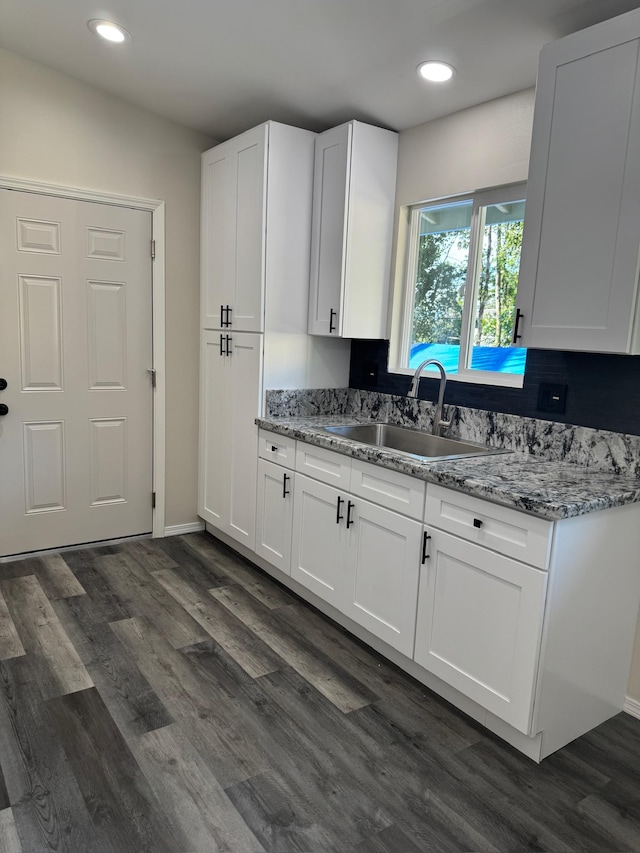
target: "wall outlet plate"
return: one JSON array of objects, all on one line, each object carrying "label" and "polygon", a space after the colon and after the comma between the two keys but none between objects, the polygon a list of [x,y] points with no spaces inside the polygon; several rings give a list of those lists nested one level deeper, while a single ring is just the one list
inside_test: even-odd
[{"label": "wall outlet plate", "polygon": [[559,384],[543,382],[539,384],[537,406],[538,411],[552,413],[561,414],[565,412],[568,387],[566,384]]},{"label": "wall outlet plate", "polygon": [[378,382],[378,365],[372,361],[368,361],[364,363],[363,368],[364,380],[368,386],[377,386]]}]

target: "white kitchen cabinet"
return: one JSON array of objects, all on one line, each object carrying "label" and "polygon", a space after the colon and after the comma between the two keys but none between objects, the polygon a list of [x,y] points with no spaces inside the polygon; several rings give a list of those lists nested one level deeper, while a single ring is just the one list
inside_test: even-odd
[{"label": "white kitchen cabinet", "polygon": [[346,338],[381,338],[385,336],[397,165],[397,133],[353,121],[320,134],[316,139],[315,152],[309,310],[309,332],[314,335],[329,335]]},{"label": "white kitchen cabinet", "polygon": [[258,465],[256,530],[255,553],[286,574],[290,574],[291,548],[293,516],[293,474],[291,470],[260,458]]},{"label": "white kitchen cabinet", "polygon": [[343,609],[345,594],[344,556],[346,547],[347,533],[345,521],[347,503],[344,494],[332,487],[303,475],[295,473],[295,488],[291,566],[291,577],[339,610]]},{"label": "white kitchen cabinet", "polygon": [[[258,563],[311,602],[427,686],[537,762],[623,709],[640,593],[637,555],[640,550],[640,504],[632,504],[553,521],[432,483],[425,482],[300,440],[296,444],[290,576],[272,558],[255,554]],[[291,470],[295,443],[286,436],[261,431],[260,452],[266,462],[280,459],[279,471]],[[265,504],[281,501],[283,481],[274,476],[273,495]],[[287,534],[283,532],[273,550],[285,555]]]},{"label": "white kitchen cabinet", "polygon": [[635,10],[547,45],[540,55],[517,308],[521,315],[517,321],[518,344],[529,347],[633,354],[640,352],[640,326],[637,294],[639,237],[637,223],[640,216],[640,83],[638,60],[640,41],[640,10]]},{"label": "white kitchen cabinet", "polygon": [[345,523],[349,522],[345,568],[345,597],[342,609],[347,616],[398,651],[410,658],[413,653],[416,618],[416,603],[420,566],[420,550],[422,526],[418,521],[408,518],[364,500],[347,495],[347,516]]},{"label": "white kitchen cabinet", "polygon": [[199,515],[208,522],[252,550],[255,542],[256,470],[258,431],[254,418],[259,409],[261,388],[262,336],[250,333],[213,331],[204,330],[201,342],[199,482]]},{"label": "white kitchen cabinet", "polygon": [[414,660],[427,670],[524,734],[530,734],[531,720],[545,605],[547,573],[428,526],[427,530],[426,555],[420,578]]},{"label": "white kitchen cabinet", "polygon": [[263,298],[264,236],[264,213],[267,182],[267,155],[269,126],[265,124],[255,128],[204,153],[202,159],[202,211],[201,226],[202,260],[201,314],[203,327],[215,329],[228,328],[235,330],[261,332],[264,327]]},{"label": "white kitchen cabinet", "polygon": [[[258,444],[255,418],[262,414],[264,390],[275,389],[348,386],[349,342],[310,338],[307,332],[311,217],[313,179],[314,133],[274,122],[268,122],[202,154],[202,235],[201,325],[202,335],[199,485],[199,513],[209,525],[254,549]],[[225,355],[228,341],[233,355]]]},{"label": "white kitchen cabinet", "polygon": [[[422,523],[357,497],[348,491],[337,489],[297,472],[295,482],[295,488],[291,577],[391,646],[410,657],[413,651]],[[386,471],[392,481],[396,472]],[[323,452],[332,456],[339,456],[329,451]],[[319,449],[304,445],[311,451]]]}]

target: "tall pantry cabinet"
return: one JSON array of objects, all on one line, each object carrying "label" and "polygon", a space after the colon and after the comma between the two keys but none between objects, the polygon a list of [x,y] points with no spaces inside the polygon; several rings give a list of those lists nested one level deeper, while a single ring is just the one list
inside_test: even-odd
[{"label": "tall pantry cabinet", "polygon": [[348,386],[349,342],[309,338],[307,334],[308,292],[314,145],[315,133],[269,121],[202,154],[200,435],[198,513],[212,527],[254,550],[258,435],[254,420],[263,410],[264,390],[271,388],[340,387]]}]

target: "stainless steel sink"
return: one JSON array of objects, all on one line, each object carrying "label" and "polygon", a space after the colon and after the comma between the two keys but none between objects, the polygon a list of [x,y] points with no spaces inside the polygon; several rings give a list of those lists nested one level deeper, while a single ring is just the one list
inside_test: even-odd
[{"label": "stainless steel sink", "polygon": [[423,459],[441,460],[507,453],[511,451],[486,446],[451,438],[442,437],[400,426],[383,423],[364,424],[340,426],[326,426],[321,429],[333,434],[372,446],[389,449]]}]

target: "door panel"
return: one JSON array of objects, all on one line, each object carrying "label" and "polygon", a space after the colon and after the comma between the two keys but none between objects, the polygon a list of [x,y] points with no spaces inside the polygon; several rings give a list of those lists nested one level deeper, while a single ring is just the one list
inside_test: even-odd
[{"label": "door panel", "polygon": [[264,229],[266,202],[266,141],[267,127],[261,126],[243,134],[235,141],[237,148],[235,155],[236,220],[235,271],[235,295],[230,326],[235,330],[258,332],[263,330],[263,294],[265,235]]},{"label": "door panel", "polygon": [[229,393],[231,364],[225,353],[225,337],[222,332],[203,331],[201,343],[200,411],[199,494],[198,514],[224,532],[228,531],[230,460],[228,448],[231,439],[231,414]]},{"label": "door panel", "polygon": [[350,530],[347,576],[348,594],[345,613],[376,636],[409,657],[413,657],[416,605],[420,561],[421,523],[365,501],[356,501],[351,516],[354,523]]},{"label": "door panel", "polygon": [[290,574],[293,501],[293,476],[289,470],[259,458],[258,465],[257,506],[256,521],[256,553],[286,574]]},{"label": "door panel", "polygon": [[25,512],[28,514],[40,512],[66,509],[66,474],[64,421],[50,422],[23,423],[24,447],[24,478]]},{"label": "door panel", "polygon": [[[346,497],[333,488],[296,473],[292,548],[291,577],[342,611],[345,598],[344,567],[347,531],[345,527]],[[337,524],[338,508],[338,498],[343,499],[340,509],[341,520]]]},{"label": "door panel", "polygon": [[125,284],[121,282],[87,281],[87,301],[89,387],[93,390],[103,388],[126,389],[126,319],[127,309]]},{"label": "door panel", "polygon": [[429,556],[422,568],[420,579],[415,649],[416,662],[523,733],[529,734],[530,723],[543,619],[547,578],[547,573],[429,527],[431,538]]},{"label": "door panel", "polygon": [[202,161],[202,198],[201,221],[202,265],[201,310],[202,326],[211,329],[220,329],[222,320],[221,308],[233,302],[233,286],[235,263],[235,240],[234,236],[235,208],[235,191],[233,179],[232,150],[231,143],[226,143],[204,153]]},{"label": "door panel", "polygon": [[309,333],[318,335],[341,334],[342,316],[342,290],[344,274],[344,256],[345,248],[349,160],[351,140],[351,125],[342,125],[317,136],[315,151],[310,286]]},{"label": "door panel", "polygon": [[229,535],[253,551],[255,544],[255,524],[258,446],[258,430],[255,419],[260,413],[263,335],[237,332],[229,336],[229,355],[225,358],[229,362],[230,382],[227,389],[230,407],[230,441],[225,446],[225,453],[230,454],[229,501]]},{"label": "door panel", "polygon": [[9,383],[0,398],[10,409],[0,420],[0,469],[4,483],[0,493],[0,554],[4,555],[150,532],[152,521],[152,390],[148,370],[152,365],[151,322],[151,213],[143,211],[0,189],[0,254],[3,260],[0,284],[0,375]]},{"label": "door panel", "polygon": [[63,391],[62,366],[61,289],[61,279],[19,275],[19,319],[21,354],[22,391],[52,390]]}]

